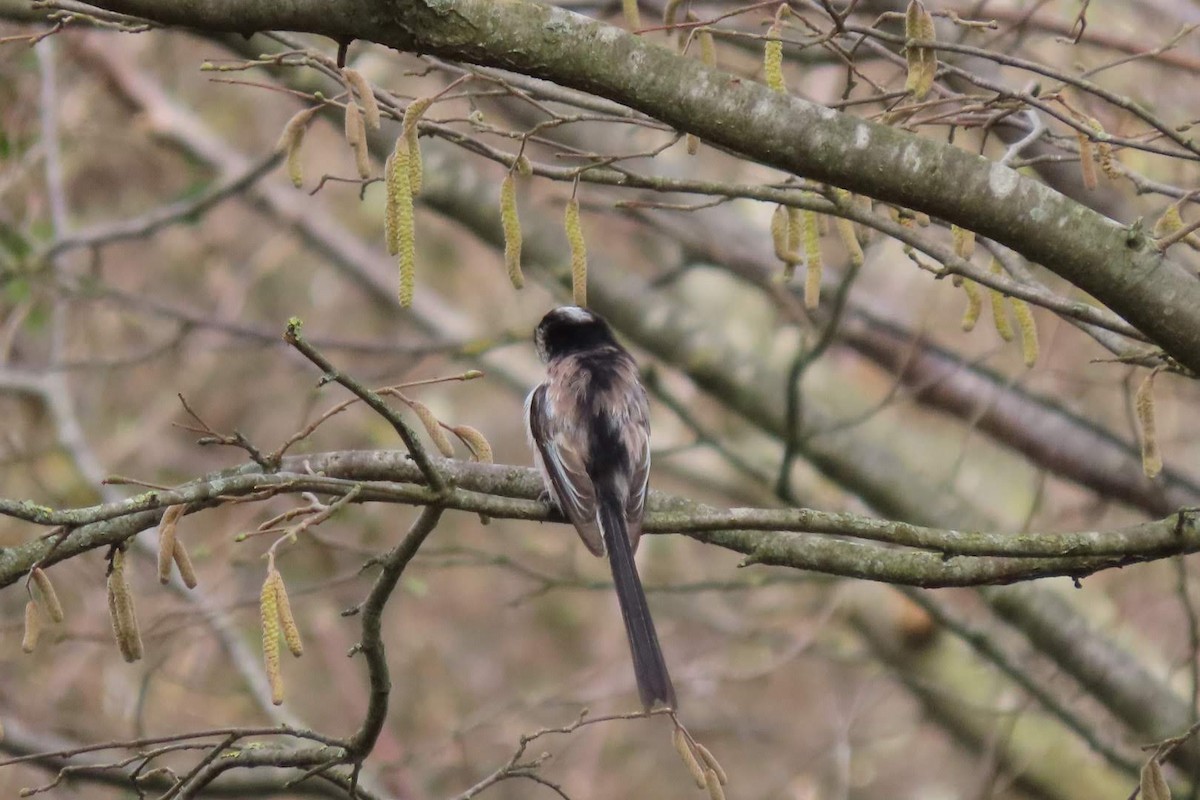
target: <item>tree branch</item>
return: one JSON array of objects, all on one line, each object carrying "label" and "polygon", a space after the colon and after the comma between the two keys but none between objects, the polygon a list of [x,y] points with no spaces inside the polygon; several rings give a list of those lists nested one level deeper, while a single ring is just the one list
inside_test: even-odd
[{"label": "tree branch", "polygon": [[936,216],[999,241],[1098,298],[1191,369],[1200,373],[1200,320],[1189,311],[1200,306],[1200,286],[1183,266],[1162,256],[1141,231],[1127,229],[1014,170],[954,147],[838,112],[712,68],[613,27],[561,9],[533,3],[496,3],[491,0],[415,0],[398,4],[375,0],[347,0],[336,16],[328,14],[325,2],[305,0],[282,5],[234,0],[212,0],[202,3],[163,3],[156,0],[97,0],[98,7],[187,27],[244,33],[258,30],[285,29],[323,34],[339,40],[362,38],[400,49],[517,71],[611,99],[763,164]]},{"label": "tree branch", "polygon": [[[1065,533],[1037,532],[1016,536],[1008,532],[967,531],[922,526],[852,514],[802,509],[716,509],[681,497],[653,493],[645,526],[646,533],[676,532],[747,555],[744,564],[768,564],[924,587],[998,584],[1056,575],[1084,576],[1100,570],[1200,550],[1200,529],[1190,512],[1114,530]],[[42,525],[73,528],[56,547],[51,536],[0,551],[0,588],[21,579],[34,564],[51,565],[92,549],[109,546],[157,523],[166,507],[187,504],[189,514],[252,494],[257,498],[308,492],[340,497],[359,487],[355,502],[384,502],[449,508],[500,518],[558,521],[538,498],[542,486],[535,469],[435,459],[431,466],[450,489],[440,493],[427,487],[425,473],[400,451],[349,451],[284,458],[278,472],[266,473],[256,463],[209,475],[169,491],[151,491],[121,502],[59,511],[20,501],[0,500],[0,514]]]}]

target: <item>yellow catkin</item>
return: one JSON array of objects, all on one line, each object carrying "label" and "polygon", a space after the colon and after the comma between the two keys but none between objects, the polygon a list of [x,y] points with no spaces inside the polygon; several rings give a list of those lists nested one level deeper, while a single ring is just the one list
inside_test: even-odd
[{"label": "yellow catkin", "polygon": [[955,253],[961,258],[968,260],[974,255],[976,241],[974,232],[968,229],[962,228],[956,225],[952,225],[951,228],[952,237]]},{"label": "yellow catkin", "polygon": [[515,289],[521,289],[525,285],[521,265],[522,243],[522,231],[519,218],[514,175],[510,171],[502,181],[500,191],[500,213],[504,238],[504,260],[509,279]]},{"label": "yellow catkin", "polygon": [[714,770],[710,769],[704,770],[705,778],[705,787],[708,792],[710,800],[725,800],[725,794],[722,784]]},{"label": "yellow catkin", "polygon": [[854,267],[861,267],[865,262],[865,257],[861,245],[858,240],[854,224],[851,220],[841,217],[835,217],[834,224],[839,237],[847,251],[848,258]]},{"label": "yellow catkin", "polygon": [[1083,183],[1088,190],[1095,189],[1097,185],[1097,176],[1091,139],[1084,132],[1077,132],[1077,138]]},{"label": "yellow catkin", "polygon": [[419,401],[410,399],[405,400],[423,425],[430,439],[441,454],[447,458],[452,458],[454,454],[453,447],[450,441],[437,418],[427,406]]},{"label": "yellow catkin", "polygon": [[968,332],[972,331],[976,326],[980,317],[982,308],[982,293],[977,283],[968,278],[962,280],[961,285],[967,297],[967,305],[961,323],[962,329]]},{"label": "yellow catkin", "polygon": [[1113,148],[1101,123],[1095,118],[1088,118],[1087,122],[1089,127],[1096,132],[1096,153],[1101,169],[1110,180],[1117,180],[1122,174],[1116,165]]},{"label": "yellow catkin", "polygon": [[303,653],[303,646],[299,630],[297,626],[291,609],[290,602],[281,573],[274,571],[268,575],[268,580],[272,582],[274,590],[280,625],[285,642],[293,656],[300,657]]},{"label": "yellow catkin", "polygon": [[787,250],[790,260],[798,262],[801,258],[801,248],[806,245],[807,221],[807,212],[795,207],[788,206],[787,211]]},{"label": "yellow catkin", "polygon": [[766,42],[764,48],[764,59],[763,64],[765,80],[768,87],[775,91],[783,93],[787,91],[782,69],[782,42],[780,38],[781,26],[781,21],[777,18],[768,30]]},{"label": "yellow catkin", "polygon": [[276,149],[285,153],[287,173],[296,188],[300,188],[303,184],[303,174],[300,156],[302,143],[309,123],[321,107],[315,106],[298,111],[285,125],[277,144]]},{"label": "yellow catkin", "polygon": [[1156,478],[1162,470],[1163,463],[1157,440],[1153,386],[1157,371],[1152,371],[1139,387],[1135,395],[1135,410],[1141,433],[1143,471],[1148,478]]},{"label": "yellow catkin", "polygon": [[384,227],[386,248],[389,255],[394,256],[398,254],[399,243],[398,234],[398,207],[393,190],[394,153],[390,153],[385,161],[384,169],[385,195]]},{"label": "yellow catkin", "polygon": [[[866,195],[857,195],[851,195],[851,200],[860,210],[869,215],[873,213],[873,199]],[[865,225],[856,225],[856,229],[860,235],[860,240],[864,242],[868,242],[872,241],[875,232],[872,227]]]},{"label": "yellow catkin", "polygon": [[701,59],[704,64],[710,67],[715,67],[717,64],[715,42],[711,32],[705,29],[698,32],[698,37]]},{"label": "yellow catkin", "polygon": [[1026,367],[1031,367],[1036,363],[1040,350],[1036,324],[1030,305],[1020,298],[1011,297],[1010,302],[1020,335],[1020,342],[1023,361]]},{"label": "yellow catkin", "polygon": [[277,595],[272,578],[276,574],[273,567],[268,570],[267,577],[263,584],[260,596],[260,616],[264,662],[272,697],[273,704],[282,705],[284,697],[282,677],[280,667],[280,656],[279,647],[280,627]]},{"label": "yellow catkin", "polygon": [[473,459],[481,463],[494,463],[494,457],[491,445],[480,431],[468,425],[453,426],[452,431],[464,442],[471,451]]},{"label": "yellow catkin", "polygon": [[517,174],[522,177],[531,177],[533,174],[533,167],[531,162],[528,157],[522,154],[518,156],[515,162],[514,168]]},{"label": "yellow catkin", "polygon": [[670,38],[674,26],[676,22],[676,18],[678,11],[684,0],[667,0],[663,8],[663,26],[667,37]]},{"label": "yellow catkin", "polygon": [[566,204],[564,219],[565,231],[570,248],[573,301],[578,307],[586,307],[587,301],[587,255],[586,244],[581,225],[579,204],[576,198],[572,197]]},{"label": "yellow catkin", "polygon": [[[1013,340],[1015,336],[1008,314],[1004,295],[1000,291],[989,287],[989,292],[995,327],[998,334],[1004,341],[1009,342]],[[993,259],[990,268],[991,274],[1002,275],[1003,269],[998,260]]]},{"label": "yellow catkin", "polygon": [[[685,52],[690,43],[694,29],[694,25],[681,27],[678,31],[677,38],[677,48],[680,54]],[[689,8],[686,13],[685,18],[685,23],[699,23],[699,17]]]},{"label": "yellow catkin", "polygon": [[131,591],[125,573],[125,551],[118,549],[114,554],[107,584],[108,603],[113,631],[123,657],[126,662],[133,662],[142,658],[144,652]]},{"label": "yellow catkin", "polygon": [[411,189],[409,164],[410,152],[406,139],[402,135],[397,140],[386,175],[387,203],[385,210],[385,230],[389,252],[397,257],[399,276],[398,300],[402,308],[410,307],[413,300],[415,277],[415,239],[413,194]]},{"label": "yellow catkin", "polygon": [[777,205],[772,215],[770,225],[773,247],[776,258],[785,263],[795,259],[788,248],[789,228],[789,219],[787,206]]},{"label": "yellow catkin", "polygon": [[22,651],[28,654],[33,652],[36,648],[41,628],[40,616],[37,603],[31,599],[26,603],[24,617],[24,631],[21,646]]},{"label": "yellow catkin", "polygon": [[[925,47],[917,47],[909,45],[906,49],[907,75],[905,88],[918,101],[924,98],[932,86],[936,76],[937,64],[936,50]],[[905,37],[909,40],[933,41],[936,37],[936,32],[932,18],[920,0],[911,0],[906,10],[905,23]]]},{"label": "yellow catkin", "polygon": [[681,759],[687,767],[698,788],[704,789],[706,785],[705,773],[692,751],[681,728],[675,727],[673,734],[673,744]]},{"label": "yellow catkin", "polygon": [[637,0],[623,0],[622,5],[623,13],[626,25],[630,31],[635,31],[641,28],[640,13]]},{"label": "yellow catkin", "polygon": [[53,622],[62,623],[65,617],[63,608],[53,585],[47,573],[39,567],[35,567],[32,571],[32,577],[40,592],[48,615]]},{"label": "yellow catkin", "polygon": [[198,585],[198,581],[193,564],[182,540],[177,538],[176,539],[173,550],[173,560],[179,572],[181,579],[187,588],[192,589]]},{"label": "yellow catkin", "polygon": [[1141,769],[1139,779],[1139,792],[1140,800],[1171,800],[1171,791],[1155,755],[1151,757]]},{"label": "yellow catkin", "polygon": [[366,132],[363,120],[362,110],[355,101],[351,100],[346,105],[344,131],[346,140],[354,152],[357,170],[361,178],[369,178],[371,173],[368,144],[366,138]]},{"label": "yellow catkin", "polygon": [[1106,140],[1101,140],[1097,142],[1097,153],[1101,168],[1105,175],[1111,180],[1116,180],[1120,178],[1122,174],[1117,165],[1117,159],[1111,143]]},{"label": "yellow catkin", "polygon": [[432,103],[432,98],[420,98],[410,102],[405,111],[402,124],[403,134],[409,153],[409,157],[407,162],[409,174],[409,183],[412,195],[419,195],[423,186],[423,162],[419,142],[419,120]]},{"label": "yellow catkin", "polygon": [[170,506],[166,509],[161,517],[158,529],[159,546],[157,563],[159,580],[161,584],[167,584],[170,579],[175,550],[177,524],[185,509],[184,504]]},{"label": "yellow catkin", "polygon": [[381,111],[372,89],[361,73],[354,69],[348,67],[341,70],[346,81],[357,95],[362,108],[366,125],[373,130],[379,130],[381,126]]},{"label": "yellow catkin", "polygon": [[816,212],[806,209],[803,213],[803,236],[805,256],[806,272],[804,291],[804,300],[806,308],[813,309],[819,305],[823,264],[820,243],[820,237],[819,224]]},{"label": "yellow catkin", "polygon": [[1152,232],[1152,236],[1157,239],[1165,238],[1182,229],[1184,224],[1180,211],[1180,203],[1178,202],[1169,206],[1158,219],[1155,224]]},{"label": "yellow catkin", "polygon": [[728,776],[723,768],[709,749],[697,741],[695,745],[697,753],[708,768],[712,770],[716,775],[721,785],[728,785]]}]

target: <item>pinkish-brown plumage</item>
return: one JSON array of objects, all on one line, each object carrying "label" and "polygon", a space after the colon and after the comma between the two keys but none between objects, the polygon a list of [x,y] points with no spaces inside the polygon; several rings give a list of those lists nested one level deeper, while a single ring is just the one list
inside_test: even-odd
[{"label": "pinkish-brown plumage", "polygon": [[660,705],[675,708],[674,693],[633,558],[641,534],[650,463],[648,402],[633,357],[618,344],[606,322],[592,312],[572,306],[551,310],[538,326],[535,338],[538,351],[547,364],[547,379],[530,393],[526,403],[527,432],[535,460],[552,500],[576,529],[588,549],[597,556],[608,555],[632,653],[640,695],[647,710]]}]

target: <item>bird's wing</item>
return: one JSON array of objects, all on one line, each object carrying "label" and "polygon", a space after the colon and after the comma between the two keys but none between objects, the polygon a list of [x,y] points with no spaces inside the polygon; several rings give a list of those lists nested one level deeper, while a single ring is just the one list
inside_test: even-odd
[{"label": "bird's wing", "polygon": [[605,554],[605,546],[596,518],[596,506],[595,489],[585,469],[585,456],[558,430],[546,399],[546,385],[542,384],[531,393],[527,401],[527,419],[528,433],[538,459],[538,466],[547,482],[547,486],[562,512],[574,525],[585,545],[594,555],[601,556]]},{"label": "bird's wing", "polygon": [[636,552],[640,538],[647,494],[650,465],[649,409],[645,394],[641,390],[630,414],[631,419],[623,426],[622,435],[625,439],[625,447],[631,458],[628,492],[625,509],[628,536],[633,549]]}]

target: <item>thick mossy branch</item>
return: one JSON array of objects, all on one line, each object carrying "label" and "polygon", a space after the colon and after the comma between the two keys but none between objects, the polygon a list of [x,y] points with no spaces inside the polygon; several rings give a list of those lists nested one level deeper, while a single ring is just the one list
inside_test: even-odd
[{"label": "thick mossy branch", "polygon": [[[654,492],[644,530],[651,533],[678,533],[748,555],[745,564],[768,564],[909,585],[936,586],[998,584],[1056,575],[1082,576],[1103,569],[1200,550],[1200,528],[1188,513],[1114,530],[1014,535],[1006,532],[955,530],[888,521],[852,514],[800,509],[713,508],[684,498]],[[252,494],[260,497],[307,492],[333,497],[355,492],[354,502],[383,502],[455,509],[500,518],[554,521],[549,509],[537,499],[542,485],[534,469],[433,459],[432,466],[451,489],[440,493],[427,487],[425,474],[405,453],[394,451],[348,451],[283,458],[279,472],[265,473],[257,463],[206,476],[170,491],[149,492],[122,502],[61,511],[0,499],[0,514],[47,526],[66,526],[70,533],[56,545],[56,537],[45,537],[0,552],[0,587],[17,582],[36,564],[50,565],[96,548],[112,545],[156,524],[168,507],[187,504],[189,514]]]},{"label": "thick mossy branch", "polygon": [[170,24],[221,31],[284,29],[325,34],[339,40],[361,38],[405,50],[518,71],[612,99],[758,162],[942,218],[1000,242],[1042,264],[1112,308],[1188,367],[1200,372],[1200,318],[1189,312],[1200,305],[1200,285],[1182,266],[1163,257],[1139,231],[1127,229],[1014,170],[957,148],[831,110],[721,71],[619,29],[558,8],[513,0],[413,0],[397,4],[378,0],[352,0],[331,16],[324,1],[306,0],[284,4],[229,0],[170,5],[150,0],[97,0],[97,6]]}]

